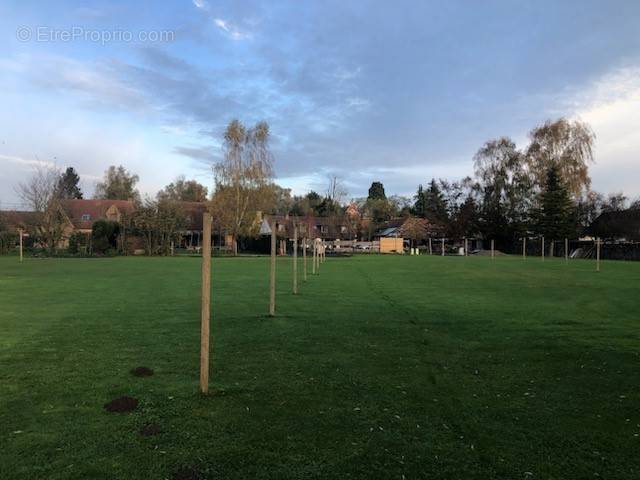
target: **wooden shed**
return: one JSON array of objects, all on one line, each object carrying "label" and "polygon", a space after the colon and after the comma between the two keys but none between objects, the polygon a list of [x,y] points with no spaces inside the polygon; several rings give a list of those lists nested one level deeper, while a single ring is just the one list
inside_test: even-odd
[{"label": "wooden shed", "polygon": [[401,237],[380,237],[380,253],[403,253],[404,239]]}]

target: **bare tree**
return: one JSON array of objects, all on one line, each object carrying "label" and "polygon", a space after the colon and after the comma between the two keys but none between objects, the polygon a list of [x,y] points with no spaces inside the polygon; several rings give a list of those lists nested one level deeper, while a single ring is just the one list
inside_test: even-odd
[{"label": "bare tree", "polygon": [[68,220],[62,209],[60,202],[58,184],[61,173],[54,167],[40,167],[35,168],[34,172],[27,182],[19,184],[16,191],[22,200],[28,205],[30,209],[37,213],[37,223],[31,233],[36,238],[52,253],[58,244],[62,240]]},{"label": "bare tree", "polygon": [[327,190],[326,197],[332,201],[338,204],[342,204],[347,196],[348,192],[341,178],[336,175],[332,174],[328,176],[329,184]]},{"label": "bare tree", "polygon": [[269,148],[269,125],[265,122],[260,122],[250,129],[246,129],[239,120],[233,120],[228,126],[224,135],[224,144],[225,152],[224,159],[213,167],[216,181],[216,191],[213,198],[214,209],[220,212],[220,225],[233,237],[233,252],[237,255],[237,239],[239,235],[248,234],[255,225],[256,211],[264,209],[265,199],[271,197],[265,193],[271,192],[270,183],[273,174],[272,167],[272,155]]},{"label": "bare tree", "polygon": [[44,212],[56,195],[58,182],[60,177],[60,173],[55,167],[36,166],[31,176],[25,183],[19,183],[15,191],[23,201],[32,211],[39,212]]},{"label": "bare tree", "polygon": [[146,199],[133,215],[132,222],[135,227],[141,232],[145,242],[145,250],[148,255],[169,255],[171,248],[171,242],[177,240],[179,230],[185,226],[185,216],[183,211],[177,202],[165,199],[161,199],[157,201]]}]

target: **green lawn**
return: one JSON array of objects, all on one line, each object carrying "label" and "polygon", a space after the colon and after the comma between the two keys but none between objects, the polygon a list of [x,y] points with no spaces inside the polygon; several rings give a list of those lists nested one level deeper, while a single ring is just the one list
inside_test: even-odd
[{"label": "green lawn", "polygon": [[[318,275],[301,284],[299,296],[290,295],[290,259],[280,259],[276,318],[268,318],[268,258],[213,259],[212,395],[198,394],[200,258],[30,259],[0,258],[0,479],[170,479],[181,467],[190,467],[210,479],[357,478],[388,479],[640,479],[640,263],[603,262],[603,272],[595,273],[592,262],[508,258],[362,256],[327,260]],[[138,410],[128,414],[106,413],[102,405],[121,394],[140,399]],[[139,365],[154,369],[154,377],[136,378],[128,372]],[[138,431],[147,423],[159,424],[162,433],[144,438]]]}]

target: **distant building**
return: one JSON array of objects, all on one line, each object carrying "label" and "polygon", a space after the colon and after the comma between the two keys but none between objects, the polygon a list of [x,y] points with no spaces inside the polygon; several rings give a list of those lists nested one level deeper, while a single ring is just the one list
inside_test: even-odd
[{"label": "distant building", "polygon": [[589,227],[586,232],[594,237],[599,237],[605,239],[619,241],[640,241],[640,209],[628,209],[626,210],[605,212],[598,216]]}]

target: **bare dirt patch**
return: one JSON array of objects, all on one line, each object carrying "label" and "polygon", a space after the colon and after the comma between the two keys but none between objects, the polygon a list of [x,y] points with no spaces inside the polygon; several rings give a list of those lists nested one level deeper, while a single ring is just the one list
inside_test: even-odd
[{"label": "bare dirt patch", "polygon": [[154,374],[153,370],[147,367],[141,366],[135,368],[131,370],[131,374],[134,376],[139,377],[146,377],[151,376]]},{"label": "bare dirt patch", "polygon": [[104,409],[108,412],[119,413],[129,412],[135,410],[139,404],[138,400],[132,397],[127,396],[123,396],[115,399],[109,402],[104,405]]}]

